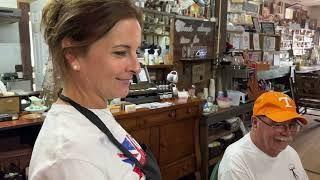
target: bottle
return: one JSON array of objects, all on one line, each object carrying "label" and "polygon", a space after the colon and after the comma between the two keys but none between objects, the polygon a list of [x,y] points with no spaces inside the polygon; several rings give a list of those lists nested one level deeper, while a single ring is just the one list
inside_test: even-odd
[{"label": "bottle", "polygon": [[215,98],[215,79],[210,79],[209,90],[209,94],[213,99],[214,102]]},{"label": "bottle", "polygon": [[148,64],[151,65],[155,65],[154,62],[154,55],[153,54],[149,54],[148,59]]},{"label": "bottle", "polygon": [[159,57],[158,50],[160,49],[154,49],[155,53],[154,51],[154,60],[155,64],[160,64],[159,61]]},{"label": "bottle", "polygon": [[208,97],[208,88],[204,88],[203,91],[203,98],[206,100]]},{"label": "bottle", "polygon": [[165,10],[166,13],[171,13],[171,5],[167,0]]},{"label": "bottle", "polygon": [[149,61],[148,56],[149,58],[149,52],[148,54],[149,49],[145,49],[144,56],[144,64],[149,65]]}]

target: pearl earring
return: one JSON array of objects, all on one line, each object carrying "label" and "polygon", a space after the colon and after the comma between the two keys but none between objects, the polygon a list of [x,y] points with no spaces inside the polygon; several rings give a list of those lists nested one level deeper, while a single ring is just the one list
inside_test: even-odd
[{"label": "pearl earring", "polygon": [[74,65],[73,68],[75,70],[79,70],[79,67],[76,65]]}]

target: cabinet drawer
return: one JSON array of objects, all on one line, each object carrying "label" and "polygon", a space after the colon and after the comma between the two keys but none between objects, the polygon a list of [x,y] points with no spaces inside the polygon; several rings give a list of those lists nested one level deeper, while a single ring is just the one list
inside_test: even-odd
[{"label": "cabinet drawer", "polygon": [[141,117],[138,118],[138,122],[137,122],[139,127],[155,126],[158,125],[164,124],[164,122],[169,121],[175,119],[176,113],[176,111],[174,110],[168,110],[170,111],[165,111],[148,115]]},{"label": "cabinet drawer", "polygon": [[130,131],[136,128],[137,126],[137,122],[136,118],[128,118],[126,119],[122,119],[118,120],[118,122],[125,130],[129,132]]},{"label": "cabinet drawer", "polygon": [[197,106],[189,106],[191,107],[186,107],[177,109],[176,112],[176,118],[178,119],[189,118],[195,116],[197,116],[199,114],[198,110],[199,112],[199,107]]},{"label": "cabinet drawer", "polygon": [[161,168],[162,179],[167,180],[175,180],[184,176],[190,174],[196,170],[195,166],[195,158],[194,156],[190,156],[188,157],[183,159],[176,162],[172,164]]}]

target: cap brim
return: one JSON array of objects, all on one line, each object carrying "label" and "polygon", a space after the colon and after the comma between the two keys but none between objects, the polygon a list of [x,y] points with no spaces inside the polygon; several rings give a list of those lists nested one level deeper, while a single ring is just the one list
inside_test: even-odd
[{"label": "cap brim", "polygon": [[307,124],[307,120],[302,116],[295,112],[289,111],[282,111],[278,112],[275,112],[270,114],[266,114],[265,116],[276,122],[285,122],[290,120],[295,119],[299,120],[303,125]]}]

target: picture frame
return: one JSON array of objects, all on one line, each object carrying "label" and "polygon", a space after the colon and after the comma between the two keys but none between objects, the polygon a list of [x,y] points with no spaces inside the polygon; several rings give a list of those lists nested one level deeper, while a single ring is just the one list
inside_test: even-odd
[{"label": "picture frame", "polygon": [[261,31],[261,29],[259,21],[257,17],[252,17],[252,22],[254,27],[256,31],[256,33],[260,33]]},{"label": "picture frame", "polygon": [[275,27],[273,22],[263,22],[259,23],[261,24],[261,29],[262,33],[271,34],[275,34]]},{"label": "picture frame", "polygon": [[250,49],[250,36],[249,32],[244,32],[243,35],[243,44],[242,49]]},{"label": "picture frame", "polygon": [[260,38],[258,33],[254,33],[252,34],[253,48],[255,50],[261,50],[260,45]]}]

